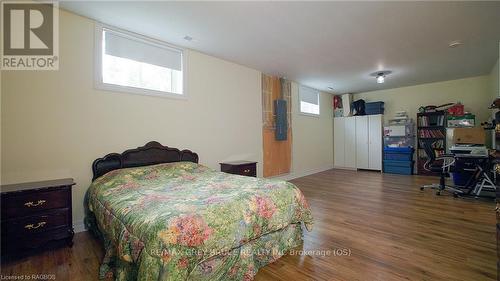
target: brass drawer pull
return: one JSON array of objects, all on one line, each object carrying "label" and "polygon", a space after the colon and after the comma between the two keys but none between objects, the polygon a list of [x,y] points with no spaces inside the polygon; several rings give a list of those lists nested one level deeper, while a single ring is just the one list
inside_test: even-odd
[{"label": "brass drawer pull", "polygon": [[247,173],[251,172],[250,171],[250,169],[246,169],[242,172]]},{"label": "brass drawer pull", "polygon": [[47,202],[45,201],[47,200],[39,200],[37,201],[39,202],[35,203],[32,201],[24,203],[25,206],[28,207],[35,207],[37,206],[42,205]]},{"label": "brass drawer pull", "polygon": [[35,227],[34,224],[29,224],[24,226],[24,228],[32,230],[30,229],[36,229],[42,227],[44,227],[46,223],[45,221],[41,221],[43,222],[38,222],[38,223]]}]

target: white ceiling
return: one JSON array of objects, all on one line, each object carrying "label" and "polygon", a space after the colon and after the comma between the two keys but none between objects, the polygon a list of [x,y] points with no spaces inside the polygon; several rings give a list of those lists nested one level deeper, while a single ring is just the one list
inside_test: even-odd
[{"label": "white ceiling", "polygon": [[[149,36],[251,67],[265,73],[283,76],[314,88],[327,91],[327,87],[333,87],[335,93],[360,92],[475,76],[489,73],[498,58],[500,35],[500,2],[139,2],[111,2],[60,2],[61,7],[104,23]],[[386,69],[393,71],[384,84],[377,84],[370,73]],[[460,39],[464,44],[458,48],[450,49],[448,43]],[[195,39],[190,42],[183,39],[187,34]]]}]

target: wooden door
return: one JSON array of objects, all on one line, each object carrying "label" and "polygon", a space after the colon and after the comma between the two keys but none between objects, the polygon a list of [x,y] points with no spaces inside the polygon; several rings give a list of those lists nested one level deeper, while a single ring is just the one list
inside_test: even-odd
[{"label": "wooden door", "polygon": [[[280,78],[269,76],[262,74],[262,87],[263,109],[263,177],[270,177],[289,173],[291,169],[291,158],[292,142],[291,119],[288,123],[289,127],[288,128],[287,140],[276,140],[275,135],[275,125],[273,105],[273,101],[277,99],[284,99],[290,101],[289,93],[283,94],[282,96]],[[288,104],[288,111],[290,110],[290,104]]]},{"label": "wooden door", "polygon": [[344,133],[345,131],[344,138],[344,159],[345,167],[350,168],[356,168],[356,146],[354,145],[356,142],[356,117],[346,117],[344,123]]},{"label": "wooden door", "polygon": [[345,151],[344,144],[345,138],[344,125],[345,117],[336,117],[338,118],[334,118],[334,166],[337,167],[344,167],[345,165]]},{"label": "wooden door", "polygon": [[369,115],[368,117],[369,137],[368,135],[369,145],[369,169],[378,170],[382,170],[382,115]]},{"label": "wooden door", "polygon": [[356,149],[356,167],[359,169],[369,169],[369,142],[368,137],[369,139],[368,122],[368,116],[355,116],[356,128],[356,143],[355,141]]}]

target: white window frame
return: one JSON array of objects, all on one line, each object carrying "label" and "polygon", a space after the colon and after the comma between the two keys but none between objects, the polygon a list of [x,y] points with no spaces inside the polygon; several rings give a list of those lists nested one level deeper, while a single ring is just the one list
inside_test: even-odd
[{"label": "white window frame", "polygon": [[[298,91],[298,108],[299,114],[306,116],[314,117],[319,118],[321,114],[321,92],[317,90],[306,86],[300,85]],[[317,93],[318,97],[318,114],[315,114],[307,112],[303,112],[301,109],[301,100],[302,102],[301,96],[301,92],[303,88],[310,90],[312,90]]]},{"label": "white window frame", "polygon": [[[187,82],[187,53],[185,48],[178,47],[158,40],[125,30],[100,23],[96,22],[95,25],[95,42],[94,55],[95,59],[94,66],[94,85],[96,89],[106,91],[153,96],[181,99],[187,99],[188,95]],[[103,45],[102,39],[103,39],[103,30],[109,30],[120,34],[127,38],[166,49],[173,49],[181,52],[182,59],[181,64],[183,84],[182,94],[153,90],[142,88],[105,83],[103,81],[102,65],[103,53],[102,49]]]}]

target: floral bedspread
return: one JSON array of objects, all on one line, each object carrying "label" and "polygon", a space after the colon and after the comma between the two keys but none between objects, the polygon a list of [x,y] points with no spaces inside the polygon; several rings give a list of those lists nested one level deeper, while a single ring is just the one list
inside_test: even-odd
[{"label": "floral bedspread", "polygon": [[[127,280],[129,275],[139,279],[170,280],[186,280],[198,265],[214,257],[222,256],[259,238],[293,226],[291,231],[295,231],[295,226],[304,223],[307,229],[311,230],[313,221],[309,207],[301,191],[291,183],[280,181],[232,175],[215,171],[204,166],[189,162],[178,162],[151,166],[114,170],[95,180],[89,188],[89,208],[95,216],[99,228],[105,239],[106,254],[101,270],[101,278],[115,274],[117,280]],[[137,266],[131,267],[121,266],[121,270],[115,270],[122,264],[132,264]],[[287,238],[291,246],[293,238]]]}]

